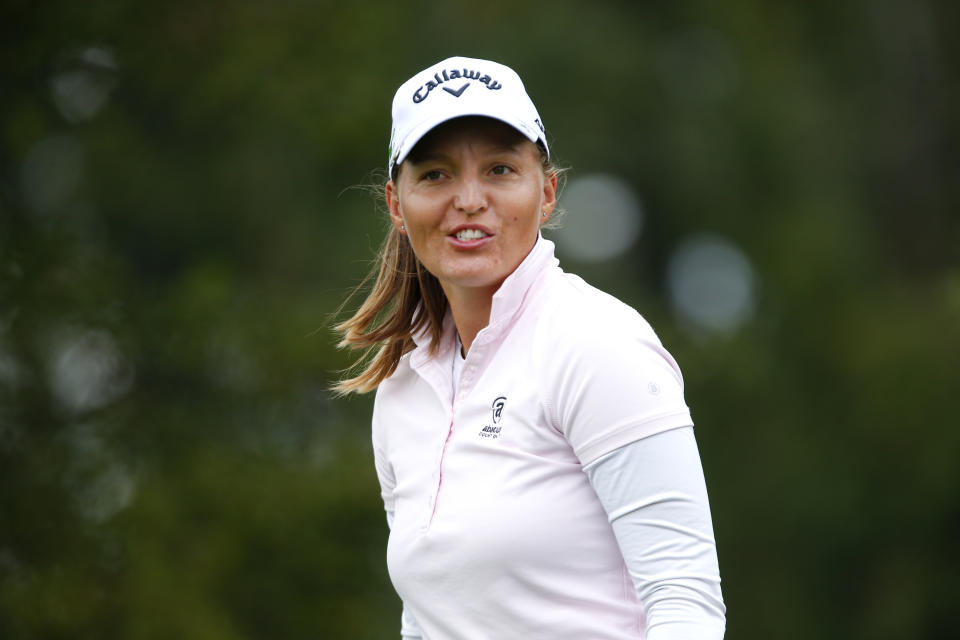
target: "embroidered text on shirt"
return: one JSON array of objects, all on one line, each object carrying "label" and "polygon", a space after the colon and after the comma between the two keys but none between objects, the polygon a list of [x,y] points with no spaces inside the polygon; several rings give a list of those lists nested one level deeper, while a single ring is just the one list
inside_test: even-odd
[{"label": "embroidered text on shirt", "polygon": [[491,407],[491,412],[493,425],[485,425],[479,433],[479,436],[486,438],[491,438],[495,439],[499,437],[501,430],[501,426],[493,426],[499,423],[502,417],[502,412],[507,398],[502,396],[494,400]]}]

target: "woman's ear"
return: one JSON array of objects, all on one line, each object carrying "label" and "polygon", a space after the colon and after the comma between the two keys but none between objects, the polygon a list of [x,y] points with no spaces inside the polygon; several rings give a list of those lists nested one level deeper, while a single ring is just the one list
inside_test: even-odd
[{"label": "woman's ear", "polygon": [[392,223],[399,232],[404,233],[404,224],[400,208],[399,198],[394,180],[389,180],[385,186],[385,197]]},{"label": "woman's ear", "polygon": [[557,201],[557,189],[558,181],[556,173],[551,172],[550,175],[545,177],[541,203],[541,212],[540,225],[546,223],[555,209]]}]

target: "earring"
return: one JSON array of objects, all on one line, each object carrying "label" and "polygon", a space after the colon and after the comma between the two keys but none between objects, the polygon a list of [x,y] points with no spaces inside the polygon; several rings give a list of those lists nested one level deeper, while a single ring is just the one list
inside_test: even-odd
[{"label": "earring", "polygon": [[401,224],[401,225],[399,229],[401,232],[405,231],[405,225]]}]

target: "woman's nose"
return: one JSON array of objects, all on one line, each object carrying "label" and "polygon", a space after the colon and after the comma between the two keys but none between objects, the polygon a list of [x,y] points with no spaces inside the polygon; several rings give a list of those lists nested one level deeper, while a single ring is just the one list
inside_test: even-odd
[{"label": "woman's nose", "polygon": [[462,211],[468,214],[480,212],[487,207],[486,196],[483,187],[478,178],[474,177],[464,177],[459,182],[457,191],[454,198],[454,206],[457,210]]}]

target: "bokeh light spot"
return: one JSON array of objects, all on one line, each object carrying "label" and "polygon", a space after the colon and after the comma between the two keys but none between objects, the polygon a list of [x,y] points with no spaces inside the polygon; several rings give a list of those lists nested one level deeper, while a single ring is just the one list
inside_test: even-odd
[{"label": "bokeh light spot", "polygon": [[680,320],[696,329],[711,332],[733,332],[752,316],[754,308],[754,274],[752,266],[743,252],[733,243],[719,236],[705,234],[690,237],[676,249],[669,260],[667,272],[667,282],[670,299],[674,312]]},{"label": "bokeh light spot", "polygon": [[112,51],[99,47],[89,47],[82,52],[70,68],[54,75],[50,81],[51,95],[58,110],[67,121],[74,123],[90,119],[96,115],[106,103],[116,84],[116,64]]},{"label": "bokeh light spot", "polygon": [[75,507],[81,516],[95,522],[103,522],[131,504],[135,496],[137,479],[127,464],[120,460],[107,444],[103,426],[95,423],[79,423],[71,426],[60,434],[60,439],[65,443],[70,454],[70,459],[63,471],[62,482],[72,496]]},{"label": "bokeh light spot", "polygon": [[616,176],[597,173],[572,179],[563,192],[561,206],[568,212],[562,226],[554,235],[561,251],[572,258],[584,262],[598,262],[615,258],[629,249],[637,239],[642,229],[643,215],[640,201],[629,184]]},{"label": "bokeh light spot", "polygon": [[112,335],[104,330],[69,330],[54,339],[50,378],[53,395],[62,407],[75,412],[80,412],[100,408],[114,401],[129,391],[133,381],[133,367],[120,351]]}]

